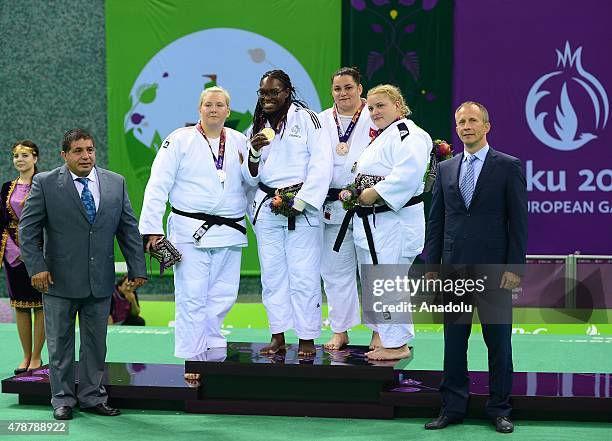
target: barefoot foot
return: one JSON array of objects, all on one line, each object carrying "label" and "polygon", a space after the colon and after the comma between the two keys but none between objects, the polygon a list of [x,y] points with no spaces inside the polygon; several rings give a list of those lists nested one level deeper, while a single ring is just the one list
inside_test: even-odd
[{"label": "barefoot foot", "polygon": [[411,352],[407,345],[402,346],[397,348],[385,348],[381,347],[377,349],[370,351],[365,354],[369,359],[374,360],[396,360],[408,358],[411,356]]},{"label": "barefoot foot", "polygon": [[298,356],[312,356],[316,354],[316,349],[314,344],[314,340],[305,340],[299,339]]},{"label": "barefoot foot", "polygon": [[200,378],[200,374],[198,373],[189,373],[185,372],[184,375],[185,380],[199,380]]},{"label": "barefoot foot", "polygon": [[286,349],[284,336],[283,332],[278,334],[273,334],[269,345],[267,345],[260,350],[260,354],[266,354],[270,355],[275,354]]},{"label": "barefoot foot", "polygon": [[334,350],[341,350],[344,346],[348,345],[349,341],[348,333],[345,331],[340,333],[334,333],[332,337],[328,342],[323,345],[325,349]]}]

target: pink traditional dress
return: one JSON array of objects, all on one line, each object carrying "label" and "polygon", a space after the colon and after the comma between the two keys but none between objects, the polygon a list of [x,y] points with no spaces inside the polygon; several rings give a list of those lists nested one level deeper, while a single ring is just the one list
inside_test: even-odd
[{"label": "pink traditional dress", "polygon": [[0,195],[0,226],[2,233],[0,245],[0,264],[4,269],[11,306],[17,308],[42,308],[42,294],[32,287],[30,277],[27,272],[25,265],[21,259],[21,253],[19,248],[18,225],[26,198],[31,188],[31,184],[18,184],[16,180],[3,183]]}]

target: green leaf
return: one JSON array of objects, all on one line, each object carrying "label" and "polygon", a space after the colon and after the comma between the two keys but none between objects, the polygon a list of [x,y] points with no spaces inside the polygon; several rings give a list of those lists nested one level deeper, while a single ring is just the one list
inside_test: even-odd
[{"label": "green leaf", "polygon": [[138,97],[140,102],[146,104],[152,103],[156,97],[156,92],[159,85],[155,83],[150,85],[144,85],[139,91],[139,97]]}]

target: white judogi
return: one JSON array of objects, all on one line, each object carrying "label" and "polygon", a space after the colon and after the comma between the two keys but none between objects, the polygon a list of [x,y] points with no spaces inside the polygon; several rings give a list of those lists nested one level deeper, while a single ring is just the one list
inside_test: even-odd
[{"label": "white judogi", "polygon": [[[175,356],[190,359],[198,356],[210,348],[226,346],[226,340],[220,332],[223,319],[236,300],[240,276],[241,247],[247,246],[247,236],[237,230],[225,225],[212,225],[197,244],[192,235],[204,222],[170,212],[167,224],[168,239],[177,247],[183,256],[182,261],[176,264],[174,270],[176,312],[175,319]],[[226,138],[223,169],[227,175],[223,184],[219,180],[213,157],[218,155],[219,139],[209,139],[211,147],[195,127],[177,129],[167,137],[154,160],[145,193],[139,228],[142,234],[163,234],[163,217],[168,199],[173,208],[190,213],[203,213],[230,218],[239,218],[245,216],[246,202],[240,161],[246,157],[246,136],[229,128],[225,128]],[[245,226],[244,219],[238,223]]]},{"label": "white judogi", "polygon": [[[264,146],[257,176],[251,177],[246,159],[243,165],[243,173],[246,181],[255,186],[260,182],[272,188],[281,188],[300,183],[304,184],[295,196],[307,203],[304,214],[296,216],[296,230],[288,230],[288,218],[273,214],[268,206],[270,199],[264,202],[259,211],[254,227],[257,239],[261,273],[263,303],[267,311],[271,334],[277,334],[294,328],[299,339],[314,339],[320,335],[321,321],[320,259],[319,209],[323,203],[328,190],[332,172],[332,162],[329,137],[321,127],[317,115],[309,110],[292,104],[288,111],[286,124],[282,133],[276,135],[270,145]],[[262,190],[258,189],[251,207],[252,217],[266,195]]]},{"label": "white judogi", "polygon": [[[373,187],[392,211],[377,213],[375,227],[372,214],[368,216],[379,264],[411,264],[416,256],[423,250],[425,231],[424,207],[422,202],[408,207],[403,207],[412,197],[420,195],[424,187],[423,180],[432,147],[432,141],[428,133],[409,120],[405,118],[390,124],[362,154],[357,165],[357,174],[387,176]],[[401,347],[414,337],[414,324],[370,326],[379,332],[383,346],[389,348]],[[372,263],[362,220],[355,217],[353,233],[359,265]]]},{"label": "white judogi", "polygon": [[[333,247],[346,211],[342,207],[341,201],[337,200],[331,202],[325,202],[321,215],[321,233],[323,237],[321,261],[321,274],[328,303],[328,313],[332,331],[336,333],[344,332],[360,323],[360,310],[356,279],[357,261],[351,225],[347,231],[339,252],[333,251]],[[366,147],[370,142],[370,130],[377,131],[370,117],[367,107],[364,107],[358,120],[348,140],[349,150],[346,155],[341,155],[335,150],[339,140],[337,126],[333,116],[333,107],[320,113],[319,117],[323,127],[329,134],[334,167],[330,188],[340,189],[353,182],[356,175],[353,167]],[[343,135],[353,117],[344,117],[337,114]]]}]

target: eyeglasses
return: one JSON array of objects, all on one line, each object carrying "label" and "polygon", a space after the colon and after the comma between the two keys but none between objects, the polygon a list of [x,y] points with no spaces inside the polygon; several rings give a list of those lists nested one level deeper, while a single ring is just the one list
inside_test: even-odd
[{"label": "eyeglasses", "polygon": [[259,98],[267,97],[274,98],[278,97],[281,93],[285,91],[285,89],[274,89],[264,90],[260,89],[256,92]]}]

